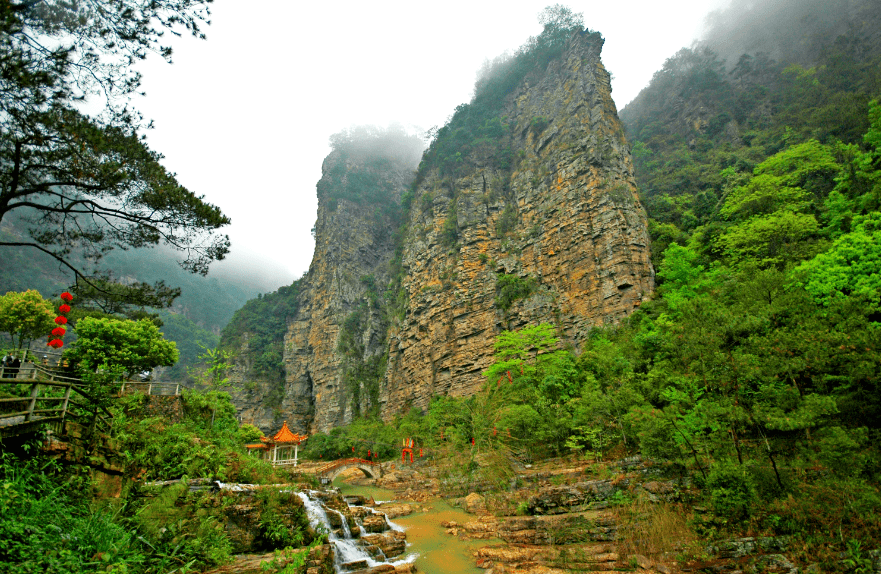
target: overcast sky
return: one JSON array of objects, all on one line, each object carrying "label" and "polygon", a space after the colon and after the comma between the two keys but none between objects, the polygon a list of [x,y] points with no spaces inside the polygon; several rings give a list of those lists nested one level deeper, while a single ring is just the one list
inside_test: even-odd
[{"label": "overcast sky", "polygon": [[[268,291],[287,284],[308,270],[314,246],[310,231],[315,224],[317,203],[315,188],[331,134],[353,125],[399,123],[419,133],[444,123],[458,104],[470,101],[475,77],[484,60],[517,48],[530,36],[542,32],[536,15],[553,1],[444,0],[435,2],[355,1],[296,2],[292,0],[215,1],[206,42],[185,38],[175,43],[174,64],[168,65],[156,56],[141,66],[147,96],[134,102],[147,118],[155,120],[155,128],[147,133],[150,146],[165,155],[165,167],[177,173],[179,182],[218,206],[233,220],[228,230],[233,246],[229,263],[212,265],[212,273],[220,276],[243,263]],[[631,0],[627,2],[588,2],[582,0],[564,3],[583,15],[586,27],[600,32],[606,40],[602,60],[613,76],[613,95],[619,111],[636,96],[668,57],[700,35],[706,14],[728,4],[728,0]]]}]

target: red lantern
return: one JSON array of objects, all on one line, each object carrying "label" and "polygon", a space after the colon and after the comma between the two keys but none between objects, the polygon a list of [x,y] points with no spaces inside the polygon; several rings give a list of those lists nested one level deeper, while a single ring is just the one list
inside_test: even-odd
[{"label": "red lantern", "polygon": [[67,323],[67,318],[62,316],[59,316],[54,319],[55,323],[59,325],[63,325]]},{"label": "red lantern", "polygon": [[52,335],[56,337],[63,337],[66,332],[66,330],[62,327],[55,327],[51,332]]},{"label": "red lantern", "polygon": [[68,304],[63,304],[59,306],[59,313],[64,314],[66,314],[70,312],[71,308]]},{"label": "red lantern", "polygon": [[72,293],[67,292],[63,292],[60,296],[60,297],[63,301],[68,302],[72,301],[73,297]]},{"label": "red lantern", "polygon": [[50,346],[57,349],[63,346],[63,341],[59,339],[54,339],[48,343],[48,346]]}]

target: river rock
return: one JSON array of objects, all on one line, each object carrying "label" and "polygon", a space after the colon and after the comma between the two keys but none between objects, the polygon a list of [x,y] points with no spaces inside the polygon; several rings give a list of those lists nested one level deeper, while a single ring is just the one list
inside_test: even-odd
[{"label": "river rock", "polygon": [[362,571],[368,567],[367,560],[360,560],[341,564],[340,569],[344,572]]},{"label": "river rock", "polygon": [[361,570],[351,571],[351,574],[377,574],[388,573],[397,571],[394,565],[388,564],[382,564],[375,567],[363,569]]},{"label": "river rock", "polygon": [[486,512],[486,502],[484,497],[475,493],[471,493],[464,499],[466,511],[472,514],[476,514]]},{"label": "river rock", "polygon": [[606,501],[617,491],[627,486],[629,482],[625,479],[615,482],[609,479],[586,481],[568,485],[545,487],[527,501],[526,505],[528,513],[538,515],[559,514],[584,511],[599,506]]},{"label": "river rock", "polygon": [[365,516],[362,520],[362,528],[365,532],[372,533],[380,533],[388,530],[389,526],[384,516],[380,515],[372,515],[370,516]]},{"label": "river rock", "polygon": [[306,570],[306,574],[334,574],[334,551],[332,545],[326,544],[311,549],[305,563]]},{"label": "river rock", "polygon": [[409,504],[395,503],[386,503],[378,506],[377,508],[381,508],[382,512],[390,519],[393,519],[397,517],[410,515],[413,511],[413,507]]},{"label": "river rock", "polygon": [[361,538],[367,545],[375,547],[383,552],[386,558],[391,558],[396,557],[404,553],[406,549],[406,536],[403,532],[395,531],[388,531],[381,534],[374,534],[366,535]]},{"label": "river rock", "polygon": [[266,570],[263,565],[273,561],[281,568],[283,568],[300,554],[306,551],[306,548],[292,550],[287,550],[280,554],[276,552],[261,554],[252,554],[235,556],[231,563],[203,572],[203,574],[263,574]]},{"label": "river rock", "polygon": [[475,555],[478,566],[494,573],[545,574],[561,572],[583,571],[599,574],[617,570],[619,557],[613,545],[605,544],[589,544],[545,546],[491,546],[478,549]]}]

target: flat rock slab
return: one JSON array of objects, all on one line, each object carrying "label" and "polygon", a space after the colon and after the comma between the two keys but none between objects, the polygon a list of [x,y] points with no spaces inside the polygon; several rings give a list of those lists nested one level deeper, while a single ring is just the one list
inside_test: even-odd
[{"label": "flat rock slab", "polygon": [[270,563],[275,560],[278,567],[282,568],[293,560],[295,556],[308,550],[304,548],[288,552],[287,554],[277,555],[273,552],[264,554],[242,555],[236,556],[233,562],[229,564],[204,572],[203,574],[261,574],[264,572],[263,563]]}]

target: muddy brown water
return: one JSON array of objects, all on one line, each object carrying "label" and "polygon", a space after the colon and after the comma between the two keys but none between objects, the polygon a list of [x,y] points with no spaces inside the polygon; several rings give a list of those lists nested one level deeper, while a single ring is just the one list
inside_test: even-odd
[{"label": "muddy brown water", "polygon": [[[441,523],[445,521],[453,521],[463,523],[473,520],[473,516],[438,499],[422,503],[411,503],[415,510],[411,515],[394,518],[393,521],[405,529],[408,543],[407,553],[418,553],[415,563],[419,571],[428,574],[477,574],[485,572],[475,565],[474,552],[479,548],[493,543],[485,540],[464,541],[446,533]],[[350,485],[340,481],[333,484],[345,495],[355,494],[367,497],[371,496],[377,501],[397,500],[401,502],[409,502],[403,499],[399,499],[394,491],[368,486]],[[417,511],[422,507],[426,507],[426,512]]]}]

